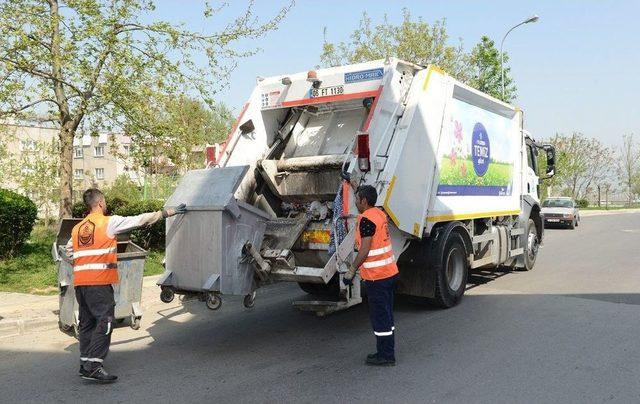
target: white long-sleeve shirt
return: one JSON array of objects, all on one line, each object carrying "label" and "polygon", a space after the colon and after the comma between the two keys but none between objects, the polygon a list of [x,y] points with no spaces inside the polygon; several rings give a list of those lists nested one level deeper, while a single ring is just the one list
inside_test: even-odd
[{"label": "white long-sleeve shirt", "polygon": [[[121,216],[115,215],[111,216],[107,228],[107,236],[113,238],[119,234],[126,233],[136,228],[153,224],[162,219],[162,211],[156,211],[133,216]],[[73,252],[73,241],[71,237],[66,244],[66,249],[68,256],[72,256]]]}]

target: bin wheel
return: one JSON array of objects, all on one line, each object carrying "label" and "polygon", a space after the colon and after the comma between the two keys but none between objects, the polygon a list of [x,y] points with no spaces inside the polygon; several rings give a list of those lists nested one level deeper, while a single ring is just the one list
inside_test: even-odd
[{"label": "bin wheel", "polygon": [[161,290],[160,299],[162,302],[167,303],[171,303],[174,299],[175,295],[174,291],[170,288],[164,286]]},{"label": "bin wheel", "polygon": [[136,330],[140,329],[141,323],[141,317],[133,317],[132,315],[131,319],[131,323],[130,327],[134,330]]},{"label": "bin wheel", "polygon": [[220,297],[217,293],[209,293],[206,298],[205,302],[207,307],[208,308],[212,310],[217,310],[221,307],[222,303],[222,301]]},{"label": "bin wheel", "polygon": [[65,324],[60,321],[58,321],[58,323],[60,331],[69,336],[72,336],[77,339],[78,337],[78,330],[77,325],[69,325]]},{"label": "bin wheel", "polygon": [[245,308],[253,308],[255,303],[256,292],[254,290],[252,293],[245,295],[244,299],[243,300],[243,304]]}]

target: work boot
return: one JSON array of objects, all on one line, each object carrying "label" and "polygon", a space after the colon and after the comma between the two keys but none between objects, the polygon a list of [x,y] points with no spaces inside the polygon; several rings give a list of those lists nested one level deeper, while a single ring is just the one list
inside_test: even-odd
[{"label": "work boot", "polygon": [[395,366],[396,362],[395,359],[386,359],[381,357],[376,354],[375,356],[371,357],[368,356],[366,362],[367,365],[376,366]]},{"label": "work boot", "polygon": [[368,355],[367,356],[367,360],[373,359],[377,357],[377,352],[373,353],[372,353]]},{"label": "work boot", "polygon": [[87,372],[87,374],[82,376],[83,379],[88,380],[94,381],[100,383],[112,383],[117,380],[117,376],[109,374],[105,371],[103,367],[99,367],[94,370],[90,372]]},{"label": "work boot", "polygon": [[83,365],[80,365],[80,367],[78,373],[79,376],[88,376],[90,372],[84,369]]}]

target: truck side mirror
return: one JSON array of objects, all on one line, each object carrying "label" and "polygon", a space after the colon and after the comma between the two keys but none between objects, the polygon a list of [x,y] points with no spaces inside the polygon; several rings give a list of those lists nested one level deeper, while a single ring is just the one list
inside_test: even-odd
[{"label": "truck side mirror", "polygon": [[546,177],[547,179],[553,177],[555,173],[555,158],[556,154],[554,145],[546,144],[541,147],[545,150],[547,159]]}]

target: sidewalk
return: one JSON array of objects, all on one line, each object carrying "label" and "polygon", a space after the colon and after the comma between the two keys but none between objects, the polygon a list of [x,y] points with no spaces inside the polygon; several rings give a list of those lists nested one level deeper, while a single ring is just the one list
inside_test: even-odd
[{"label": "sidewalk", "polygon": [[580,210],[580,216],[583,217],[601,215],[621,214],[628,213],[639,213],[640,209],[611,209],[607,210],[601,209],[603,210]]},{"label": "sidewalk", "polygon": [[[42,296],[28,294],[5,292],[0,292],[0,339],[7,337],[19,335],[29,332],[53,329],[58,327],[58,313],[59,299],[58,295]],[[146,306],[157,302],[160,290],[156,283],[160,276],[156,275],[143,278],[142,302],[143,310]]]}]

